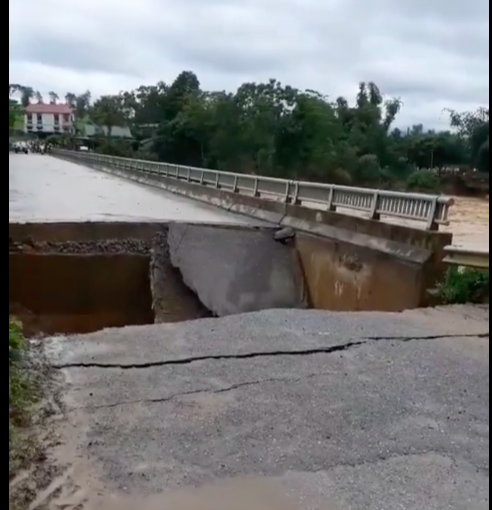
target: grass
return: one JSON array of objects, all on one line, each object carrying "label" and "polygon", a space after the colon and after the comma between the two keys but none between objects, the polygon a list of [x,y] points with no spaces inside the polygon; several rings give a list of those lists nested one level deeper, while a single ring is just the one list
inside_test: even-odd
[{"label": "grass", "polygon": [[28,357],[28,346],[22,334],[22,325],[14,319],[9,317],[9,476],[13,475],[17,470],[23,466],[28,459],[31,448],[31,443],[25,432],[31,423],[33,407],[39,395],[37,381],[30,368]]},{"label": "grass", "polygon": [[438,299],[443,304],[462,304],[471,303],[480,304],[489,302],[489,271],[468,268],[456,267],[452,267],[447,270],[444,280],[438,287]]}]

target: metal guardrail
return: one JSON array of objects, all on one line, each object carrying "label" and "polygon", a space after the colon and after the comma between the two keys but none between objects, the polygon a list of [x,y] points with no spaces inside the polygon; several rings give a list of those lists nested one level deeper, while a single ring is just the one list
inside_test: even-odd
[{"label": "metal guardrail", "polygon": [[162,176],[182,181],[262,198],[269,200],[278,200],[288,203],[320,208],[331,211],[343,208],[367,213],[368,218],[377,220],[382,216],[425,222],[427,230],[438,230],[439,225],[448,225],[449,208],[455,203],[452,198],[443,196],[397,192],[290,180],[245,174],[239,174],[207,169],[104,155],[90,152],[61,150],[57,149],[53,153],[90,164],[110,167],[124,171],[139,172],[155,176]]},{"label": "metal guardrail", "polygon": [[444,249],[446,254],[444,260],[445,264],[470,267],[480,269],[489,269],[489,250],[485,249],[477,249],[453,246],[448,246]]}]

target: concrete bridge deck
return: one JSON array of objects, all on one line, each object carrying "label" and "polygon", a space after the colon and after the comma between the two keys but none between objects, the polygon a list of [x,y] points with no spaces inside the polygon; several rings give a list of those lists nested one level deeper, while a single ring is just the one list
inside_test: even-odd
[{"label": "concrete bridge deck", "polygon": [[128,221],[167,220],[198,222],[211,222],[235,224],[253,224],[255,220],[224,211],[186,198],[132,182],[76,164],[67,162],[47,155],[30,155],[9,154],[9,222],[103,221]]}]

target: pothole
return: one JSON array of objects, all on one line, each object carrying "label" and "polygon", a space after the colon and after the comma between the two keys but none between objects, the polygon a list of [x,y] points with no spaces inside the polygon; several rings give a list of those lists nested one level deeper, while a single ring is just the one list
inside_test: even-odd
[{"label": "pothole", "polygon": [[[27,335],[88,333],[106,328],[179,321],[211,316],[195,294],[184,284],[179,271],[171,266],[165,250],[153,250],[154,241],[135,239],[125,239],[94,241],[39,242],[28,238],[18,243],[9,238],[9,315],[14,315],[22,321]],[[158,237],[159,246],[163,245],[163,236]]]}]

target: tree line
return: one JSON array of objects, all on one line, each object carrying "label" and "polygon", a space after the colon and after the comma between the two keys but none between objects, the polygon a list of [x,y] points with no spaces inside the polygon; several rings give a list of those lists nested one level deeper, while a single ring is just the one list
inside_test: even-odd
[{"label": "tree line", "polygon": [[[289,178],[385,187],[423,187],[431,176],[450,167],[475,168],[488,173],[489,141],[489,107],[462,113],[448,110],[450,125],[447,131],[427,130],[420,124],[403,130],[395,126],[403,104],[399,99],[385,97],[375,83],[361,83],[356,98],[339,97],[334,100],[314,90],[299,90],[273,79],[265,83],[245,83],[234,92],[203,90],[194,72],[184,71],[172,82],[141,86],[137,89],[104,96],[92,101],[90,91],[83,94],[66,93],[63,100],[72,105],[78,119],[87,118],[106,127],[107,139],[101,142],[100,151],[195,166]],[[20,92],[23,107],[33,101],[43,101],[41,95],[28,86],[9,85],[9,94]],[[137,142],[129,145],[111,140],[112,128],[129,125]],[[50,103],[61,100],[54,91],[49,94]],[[437,169],[426,173],[420,169]]]}]

